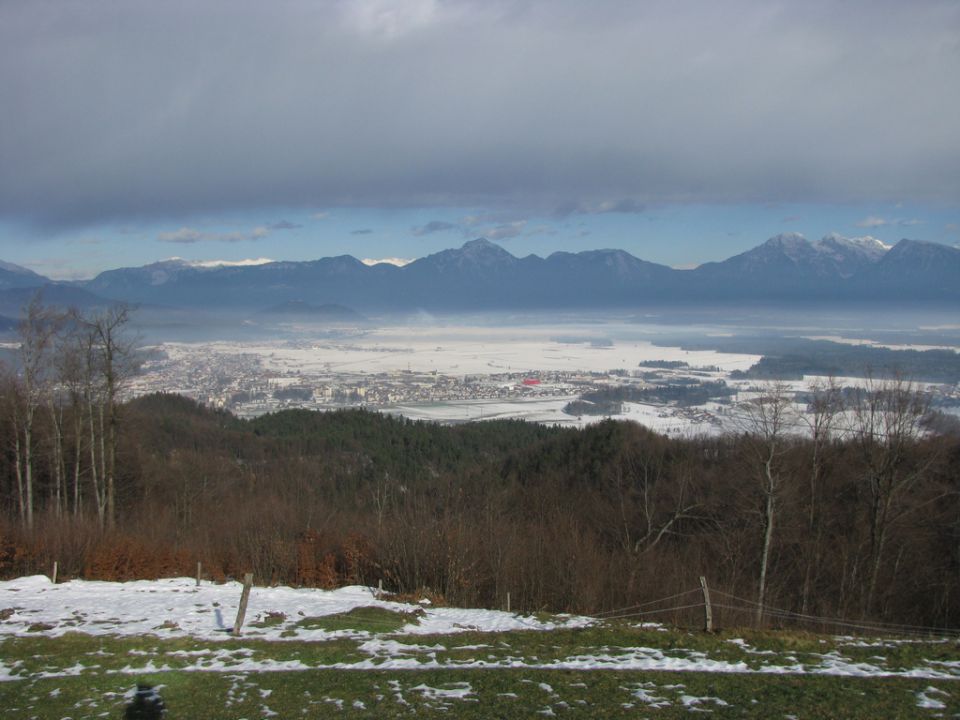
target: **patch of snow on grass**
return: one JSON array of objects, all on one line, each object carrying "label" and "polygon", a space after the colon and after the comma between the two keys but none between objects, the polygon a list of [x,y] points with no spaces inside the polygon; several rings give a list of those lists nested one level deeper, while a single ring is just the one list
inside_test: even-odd
[{"label": "patch of snow on grass", "polygon": [[926,689],[917,693],[917,707],[925,709],[932,709],[941,710],[946,708],[946,704],[942,701],[930,696],[935,695],[941,695],[949,697],[950,693],[929,685]]},{"label": "patch of snow on grass", "polygon": [[672,704],[669,700],[653,694],[652,690],[656,690],[656,685],[650,681],[637,686],[634,690],[630,691],[632,695],[645,704],[651,707],[657,708],[668,707]]},{"label": "patch of snow on grass", "polygon": [[410,689],[422,693],[426,698],[434,700],[439,699],[466,700],[473,692],[471,684],[467,682],[454,682],[448,684],[447,688],[437,688],[421,684]]},{"label": "patch of snow on grass", "polygon": [[708,696],[704,697],[698,697],[684,694],[680,698],[681,703],[688,708],[694,708],[705,703],[713,703],[718,706],[725,707],[729,705],[726,701],[716,697],[712,697]]},{"label": "patch of snow on grass", "polygon": [[726,641],[739,647],[743,651],[749,654],[758,655],[776,655],[776,652],[772,650],[759,650],[746,643],[746,641],[741,638],[733,638]]}]

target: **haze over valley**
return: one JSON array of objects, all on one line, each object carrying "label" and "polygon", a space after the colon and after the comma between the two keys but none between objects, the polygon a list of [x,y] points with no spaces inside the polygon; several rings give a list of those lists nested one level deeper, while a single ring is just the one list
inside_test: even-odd
[{"label": "haze over valley", "polygon": [[[612,249],[521,258],[482,238],[399,267],[388,263],[370,266],[348,256],[308,262],[206,267],[178,261],[107,271],[86,282],[56,283],[8,264],[0,269],[0,302],[11,308],[34,291],[50,301],[96,308],[120,301],[138,308],[134,316],[151,352],[130,393],[176,392],[247,417],[297,406],[322,410],[364,406],[419,419],[458,422],[510,417],[575,426],[615,416],[674,433],[716,433],[737,431],[736,393],[777,378],[794,380],[797,391],[831,376],[862,378],[901,376],[926,383],[950,409],[960,377],[960,334],[953,311],[960,297],[960,249],[904,240],[892,248],[875,239],[830,236],[813,243],[795,234],[777,236],[726,261],[675,271]],[[712,396],[666,401],[652,387],[720,382],[731,389]],[[581,397],[621,386],[639,401],[592,406]],[[759,362],[780,363],[784,355],[807,357],[807,369],[761,372]],[[643,366],[664,360],[664,367]]]}]

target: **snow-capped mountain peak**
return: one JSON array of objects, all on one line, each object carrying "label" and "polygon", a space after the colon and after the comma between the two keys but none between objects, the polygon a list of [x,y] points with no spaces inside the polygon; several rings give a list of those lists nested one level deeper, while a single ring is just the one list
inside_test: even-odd
[{"label": "snow-capped mountain peak", "polygon": [[830,233],[812,246],[819,252],[830,255],[839,260],[853,256],[867,261],[875,262],[882,258],[891,247],[873,236],[846,237],[836,233]]},{"label": "snow-capped mountain peak", "polygon": [[239,260],[188,260],[175,256],[160,262],[165,264],[204,269],[209,268],[234,267],[246,267],[266,264],[274,262],[273,259],[264,257],[243,259]]}]

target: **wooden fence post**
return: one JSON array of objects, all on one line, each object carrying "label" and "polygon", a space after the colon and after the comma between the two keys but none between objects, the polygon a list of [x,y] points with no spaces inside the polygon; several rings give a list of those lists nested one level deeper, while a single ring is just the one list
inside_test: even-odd
[{"label": "wooden fence post", "polygon": [[196,587],[200,587],[201,583],[202,571],[202,565],[200,561],[198,561],[197,564]]},{"label": "wooden fence post", "polygon": [[58,568],[58,561],[53,561],[52,577],[51,575],[52,584],[57,584]]},{"label": "wooden fence post", "polygon": [[706,632],[711,632],[713,628],[712,615],[712,610],[707,582],[705,576],[700,576],[700,582],[703,595],[705,619],[704,623]]},{"label": "wooden fence post", "polygon": [[511,611],[511,601],[510,592],[506,592],[506,611],[509,612]]},{"label": "wooden fence post", "polygon": [[232,635],[236,636],[240,635],[242,625],[244,621],[251,588],[253,580],[253,573],[246,573],[244,576],[244,584],[236,621],[232,630]]}]

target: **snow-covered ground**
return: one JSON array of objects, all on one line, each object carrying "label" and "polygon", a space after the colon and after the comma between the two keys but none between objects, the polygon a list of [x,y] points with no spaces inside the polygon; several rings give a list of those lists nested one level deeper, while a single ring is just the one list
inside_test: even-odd
[{"label": "snow-covered ground", "polygon": [[825,341],[842,344],[856,346],[865,346],[895,350],[914,350],[918,351],[937,350],[949,350],[954,352],[958,352],[958,348],[952,345],[934,344],[921,344],[887,343],[861,338],[851,338],[835,335],[809,335],[806,339],[817,341]]},{"label": "snow-covered ground", "polygon": [[584,424],[575,417],[563,413],[562,408],[577,396],[554,398],[541,398],[506,400],[467,400],[426,403],[404,403],[384,408],[384,412],[399,415],[416,420],[425,420],[444,423],[502,419],[519,419],[550,424],[577,426]]},{"label": "snow-covered ground", "polygon": [[[960,661],[931,661],[908,669],[887,667],[882,656],[858,662],[842,655],[843,638],[833,650],[802,655],[753,650],[742,638],[728,641],[743,659],[712,659],[702,652],[680,647],[599,647],[574,655],[543,659],[522,653],[490,654],[494,646],[457,643],[456,634],[468,631],[507,633],[522,630],[549,631],[554,629],[586,627],[599,621],[580,616],[555,616],[549,620],[494,610],[431,607],[427,604],[404,604],[378,598],[371,588],[349,587],[331,591],[256,586],[251,594],[242,638],[280,642],[295,640],[317,642],[352,637],[361,658],[325,666],[296,659],[279,661],[243,645],[217,643],[228,638],[227,628],[233,623],[242,591],[239,583],[212,584],[205,582],[199,587],[189,578],[119,583],[75,580],[54,586],[47,577],[35,576],[0,582],[0,648],[4,637],[58,637],[70,632],[115,637],[152,635],[161,638],[192,637],[209,644],[196,650],[175,650],[162,657],[132,650],[129,664],[118,672],[141,673],[177,669],[183,671],[290,671],[330,667],[351,670],[383,669],[400,670],[506,668],[600,670],[641,670],[781,674],[818,674],[867,677],[896,676],[960,680]],[[348,612],[359,607],[377,607],[410,615],[411,620],[398,631],[394,625],[379,632],[368,630],[323,630],[303,620]],[[7,666],[0,656],[0,681],[24,679],[17,662]],[[53,675],[77,675],[92,669],[82,664],[50,670]],[[851,648],[860,642],[850,638]]]},{"label": "snow-covered ground", "polygon": [[579,398],[575,396],[508,400],[486,400],[452,401],[418,404],[401,404],[385,408],[385,412],[413,419],[444,423],[469,422],[499,419],[517,419],[557,426],[581,428],[609,418],[634,421],[658,432],[676,437],[718,434],[729,428],[722,415],[726,408],[716,403],[687,408],[631,402],[623,402],[618,415],[569,415],[562,410],[570,402]]},{"label": "snow-covered ground", "polygon": [[[150,581],[112,582],[74,580],[54,585],[45,575],[0,582],[0,609],[13,609],[0,624],[0,636],[26,633],[31,626],[51,625],[43,634],[55,636],[70,632],[107,635],[128,635],[155,634],[165,637],[225,638],[235,619],[242,589],[240,582],[213,583],[204,582],[198,587],[194,579],[179,578]],[[330,591],[281,587],[254,587],[251,591],[243,636],[269,640],[293,639],[322,640],[342,635],[343,631],[290,627],[305,617],[319,617],[348,612],[357,607],[379,607],[399,612],[418,612],[401,632],[405,634],[445,634],[471,630],[495,632],[524,629],[546,630],[558,627],[557,622],[542,622],[533,618],[499,611],[438,608],[380,600],[370,588],[352,586]],[[290,622],[257,626],[257,620],[272,614],[283,614]],[[568,617],[562,624],[576,626],[591,622],[588,618]]]},{"label": "snow-covered ground", "polygon": [[591,335],[582,335],[584,342],[561,342],[556,337],[571,332],[581,338],[580,332],[553,328],[453,328],[387,327],[344,340],[248,342],[165,343],[160,346],[173,360],[201,352],[237,356],[247,354],[260,358],[264,371],[279,373],[298,371],[307,375],[336,371],[358,373],[398,372],[408,370],[415,372],[436,372],[449,375],[516,373],[540,371],[567,371],[604,372],[617,368],[635,369],[641,361],[660,360],[688,362],[691,366],[716,366],[727,372],[746,369],[759,360],[760,356],[709,351],[689,351],[676,347],[661,347],[641,339],[619,340],[608,345],[605,337],[592,331],[596,344],[589,342]]}]

